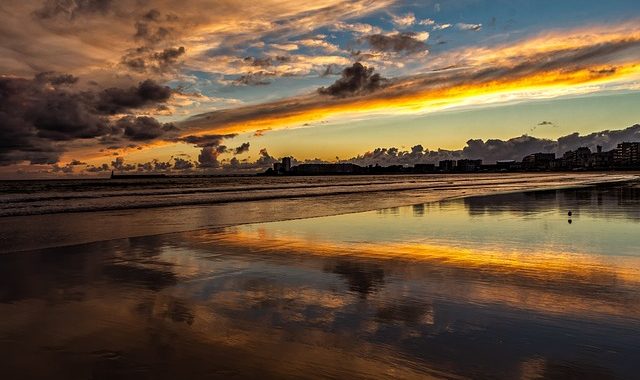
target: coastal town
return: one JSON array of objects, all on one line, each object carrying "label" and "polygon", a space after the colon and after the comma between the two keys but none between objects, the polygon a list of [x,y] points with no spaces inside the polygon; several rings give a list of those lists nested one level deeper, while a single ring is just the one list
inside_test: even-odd
[{"label": "coastal town", "polygon": [[486,172],[529,172],[552,171],[601,171],[624,170],[640,170],[640,142],[621,142],[614,150],[604,151],[599,145],[594,152],[588,147],[582,147],[565,152],[561,157],[557,157],[555,153],[540,152],[527,155],[521,161],[509,160],[499,160],[494,163],[487,164],[480,158],[472,159],[442,160],[437,163],[417,163],[412,166],[396,165],[387,166],[371,165],[364,167],[350,162],[326,163],[304,163],[292,166],[292,157],[285,157],[260,175],[333,175],[356,174],[409,174],[432,173],[463,173]]}]

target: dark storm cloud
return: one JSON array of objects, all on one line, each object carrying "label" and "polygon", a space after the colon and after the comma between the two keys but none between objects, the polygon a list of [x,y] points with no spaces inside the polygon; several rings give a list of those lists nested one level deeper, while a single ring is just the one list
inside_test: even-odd
[{"label": "dark storm cloud", "polygon": [[197,166],[201,168],[219,168],[221,164],[218,159],[221,154],[229,152],[228,146],[222,145],[222,140],[233,138],[237,136],[236,134],[211,134],[207,135],[201,135],[197,136],[193,135],[183,137],[177,140],[178,141],[192,144],[198,147],[202,148],[197,159]]},{"label": "dark storm cloud", "polygon": [[104,90],[100,93],[96,108],[102,113],[107,114],[111,114],[125,113],[132,109],[144,108],[157,103],[164,103],[171,97],[172,91],[168,86],[162,86],[153,80],[149,79],[141,83],[137,86],[133,86],[125,89],[121,88],[109,88]]},{"label": "dark storm cloud", "polygon": [[142,141],[151,140],[159,137],[169,131],[178,130],[173,124],[169,123],[162,124],[154,118],[146,116],[135,117],[133,116],[128,116],[121,119],[116,123],[116,127],[121,128],[123,131],[124,136],[134,141]]},{"label": "dark storm cloud", "polygon": [[208,135],[193,135],[182,137],[178,141],[187,143],[192,144],[198,147],[214,147],[219,146],[224,139],[229,139],[237,136],[237,134],[210,134]]},{"label": "dark storm cloud", "polygon": [[249,151],[250,145],[250,143],[248,142],[244,142],[246,143],[243,143],[239,146],[234,149],[234,154],[236,155],[244,153],[248,151]]},{"label": "dark storm cloud", "polygon": [[390,35],[378,34],[371,35],[364,37],[374,51],[385,52],[405,53],[410,54],[426,51],[427,47],[425,43],[417,39],[415,33],[407,32],[405,33],[399,33]]},{"label": "dark storm cloud", "polygon": [[79,93],[70,93],[62,91],[55,91],[32,101],[33,103],[26,113],[25,118],[36,130],[35,134],[39,137],[51,140],[62,141],[80,139],[87,139],[107,135],[111,131],[106,120],[93,109],[93,105],[87,98],[87,94]]},{"label": "dark storm cloud", "polygon": [[[204,146],[198,156],[198,167],[205,168],[218,168],[221,166],[218,159],[219,155],[225,151],[227,147],[221,146]],[[223,152],[219,152],[221,148],[223,148]]]},{"label": "dark storm cloud", "polygon": [[[119,127],[111,122],[109,115],[134,111],[155,106],[168,100],[172,93],[171,89],[148,80],[129,88],[110,88],[102,90],[80,90],[75,88],[76,78],[67,74],[44,73],[36,75],[34,79],[8,78],[0,78],[0,166],[27,160],[33,164],[52,164],[57,162],[60,155],[65,149],[64,142],[98,138],[107,143],[130,139],[137,139],[159,137],[157,126],[152,123],[151,118],[133,121],[124,127]],[[166,124],[161,127],[163,133],[171,130]],[[148,133],[143,126],[150,127]]]},{"label": "dark storm cloud", "polygon": [[327,88],[323,87],[318,90],[320,94],[341,97],[345,96],[358,95],[365,93],[369,93],[379,89],[385,84],[386,79],[382,78],[378,73],[374,73],[374,68],[363,66],[360,62],[356,62],[350,67],[344,69],[340,78]]}]

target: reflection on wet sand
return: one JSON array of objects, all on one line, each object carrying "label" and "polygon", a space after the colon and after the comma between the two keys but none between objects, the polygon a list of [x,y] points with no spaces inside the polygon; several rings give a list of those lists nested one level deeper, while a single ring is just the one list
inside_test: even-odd
[{"label": "reflection on wet sand", "polygon": [[[580,212],[572,229],[596,223],[606,231],[610,218],[634,224],[633,215],[624,209],[638,198],[609,204],[611,192],[601,193],[602,213],[563,192],[545,195],[543,205],[526,204],[514,195],[424,205],[364,214],[339,216],[310,222],[294,221],[100,242],[66,248],[0,256],[0,377],[5,378],[276,378],[575,378],[633,378],[640,369],[636,359],[640,354],[640,256],[597,253],[586,243],[576,242],[569,251],[557,249],[548,241],[535,245],[508,239],[477,245],[478,236],[489,234],[497,220],[529,228],[544,233],[540,219],[555,218],[566,206]],[[456,223],[478,229],[454,239],[435,229],[420,230],[421,238],[401,231],[433,220],[434,225]],[[351,233],[341,235],[333,230],[337,222],[350,227]],[[626,244],[637,248],[638,238]]]},{"label": "reflection on wet sand", "polygon": [[447,299],[460,298],[467,302],[488,304],[505,303],[513,307],[558,313],[596,315],[600,313],[636,318],[640,318],[640,257],[624,257],[608,262],[591,255],[566,254],[561,252],[536,252],[534,256],[530,252],[486,251],[453,247],[418,244],[354,244],[314,241],[289,237],[271,237],[263,228],[253,233],[245,230],[211,234],[203,233],[193,236],[194,240],[203,238],[205,243],[229,248],[250,250],[259,245],[259,252],[263,260],[286,260],[296,256],[310,257],[316,255],[333,259],[343,257],[353,260],[357,258],[378,263],[373,267],[370,263],[366,271],[347,262],[337,264],[330,272],[343,275],[348,280],[350,289],[365,294],[384,283],[384,273],[400,268],[401,273],[394,273],[405,281],[427,279],[431,282],[452,280],[458,284],[444,284],[439,291],[439,296]]}]

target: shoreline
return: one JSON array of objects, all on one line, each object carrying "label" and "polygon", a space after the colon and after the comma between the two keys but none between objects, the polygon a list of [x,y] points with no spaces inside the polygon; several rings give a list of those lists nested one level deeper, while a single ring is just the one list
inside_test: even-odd
[{"label": "shoreline", "polygon": [[[336,215],[348,214],[427,203],[447,201],[471,197],[534,191],[557,190],[595,186],[613,186],[640,181],[640,175],[616,175],[617,176],[589,176],[583,180],[578,173],[569,184],[561,184],[563,178],[554,176],[560,182],[535,182],[535,177],[524,185],[522,181],[507,181],[477,188],[470,184],[424,188],[419,186],[397,190],[392,189],[363,192],[348,192],[329,194],[300,196],[288,198],[262,198],[204,204],[183,205],[171,207],[133,208],[125,210],[64,213],[0,217],[0,229],[5,231],[0,238],[0,254],[20,253],[37,250],[65,247],[111,240],[231,227],[236,225],[257,224],[290,220],[319,218]],[[96,225],[104,227],[96,232]],[[347,203],[347,207],[335,207]],[[121,225],[125,219],[129,225]]]}]

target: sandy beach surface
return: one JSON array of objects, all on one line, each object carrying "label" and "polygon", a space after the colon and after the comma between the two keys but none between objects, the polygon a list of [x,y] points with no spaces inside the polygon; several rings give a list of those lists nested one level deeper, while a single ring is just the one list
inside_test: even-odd
[{"label": "sandy beach surface", "polygon": [[226,177],[222,178],[112,181],[108,180],[36,181],[0,182],[0,253],[69,245],[114,239],[245,224],[333,215],[409,205],[470,196],[528,190],[558,188],[627,181],[639,178],[635,173],[496,173],[461,175],[295,177]]},{"label": "sandy beach surface", "polygon": [[[640,369],[637,359],[640,355],[640,187],[634,182],[524,192],[515,190],[528,184],[498,183],[440,191],[407,190],[412,200],[446,196],[446,200],[397,207],[396,192],[358,195],[350,202],[340,194],[324,198],[287,199],[254,207],[261,212],[246,213],[246,203],[204,206],[225,216],[225,226],[204,229],[205,223],[190,231],[106,240],[0,255],[0,378],[55,379],[296,378],[490,378],[494,379],[577,378],[635,379]],[[576,183],[541,175],[538,187],[558,187]],[[385,204],[389,207],[363,212],[338,212],[329,205],[338,200],[341,210],[356,211]],[[292,205],[300,205],[311,218],[293,219]],[[581,185],[604,180],[602,176],[578,176]],[[262,223],[232,223],[245,214]],[[470,191],[494,195],[460,197]],[[56,214],[4,218],[50,218]],[[112,231],[103,221],[90,227]],[[189,211],[170,211],[175,215],[194,215]],[[73,219],[84,214],[70,213],[64,215]]]}]

